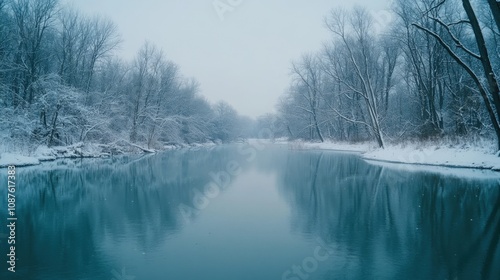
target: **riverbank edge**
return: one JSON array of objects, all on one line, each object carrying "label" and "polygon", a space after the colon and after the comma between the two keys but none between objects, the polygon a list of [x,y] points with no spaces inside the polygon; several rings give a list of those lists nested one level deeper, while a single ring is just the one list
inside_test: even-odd
[{"label": "riverbank edge", "polygon": [[281,140],[276,143],[287,145],[293,150],[325,150],[339,152],[345,152],[358,154],[364,161],[395,164],[420,166],[476,169],[500,172],[500,151],[495,154],[488,152],[488,148],[480,147],[451,148],[444,145],[431,145],[424,148],[419,144],[390,145],[383,149],[377,147],[370,143],[359,143],[355,144],[349,143],[345,143],[325,142],[321,143],[296,141],[285,141]]},{"label": "riverbank edge", "polygon": [[[323,150],[335,152],[357,153],[364,161],[409,166],[420,166],[476,169],[500,172],[500,159],[499,154],[492,154],[481,148],[452,148],[433,145],[425,148],[409,145],[403,146],[399,145],[389,146],[384,149],[377,148],[373,143],[366,142],[360,143],[344,143],[326,142],[320,143],[314,142],[279,140],[269,142],[269,144],[287,145],[290,150]],[[125,151],[121,150],[117,153],[112,152],[117,146],[103,144],[87,143],[77,143],[72,145],[49,148],[45,146],[38,147],[30,157],[15,153],[0,153],[0,168],[5,168],[11,165],[18,167],[32,166],[60,159],[101,158],[107,158],[117,155],[127,155],[153,153],[157,153],[169,150],[217,146],[217,143],[210,142],[201,144],[166,145],[162,150],[151,150],[139,149]],[[246,141],[252,142],[252,138]]]},{"label": "riverbank edge", "polygon": [[171,150],[196,148],[205,147],[212,147],[218,145],[218,144],[212,142],[175,145],[165,145],[162,149],[156,150],[151,150],[138,147],[133,147],[137,149],[124,150],[114,145],[78,142],[78,143],[66,146],[48,147],[43,145],[38,147],[30,156],[26,156],[19,153],[14,153],[6,152],[0,153],[0,168],[6,168],[9,166],[23,167],[40,165],[45,162],[49,162],[61,159],[102,158],[108,158],[114,156],[149,154],[153,154]]}]

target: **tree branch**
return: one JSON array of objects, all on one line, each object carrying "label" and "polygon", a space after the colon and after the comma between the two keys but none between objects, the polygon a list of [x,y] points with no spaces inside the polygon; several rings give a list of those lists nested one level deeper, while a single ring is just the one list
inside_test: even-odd
[{"label": "tree branch", "polygon": [[449,27],[449,25],[446,25],[444,22],[437,18],[428,16],[430,17],[429,18],[440,24],[443,28],[445,28],[457,47],[463,50],[468,54],[477,59],[480,60],[482,59],[481,56],[473,52],[464,46],[461,42],[452,32]]}]

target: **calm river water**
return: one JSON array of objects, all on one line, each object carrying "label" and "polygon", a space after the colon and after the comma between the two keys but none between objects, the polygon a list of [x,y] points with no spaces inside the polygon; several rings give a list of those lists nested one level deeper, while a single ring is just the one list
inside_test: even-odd
[{"label": "calm river water", "polygon": [[7,272],[7,237],[6,169],[1,169],[0,180],[5,187],[0,188],[2,226],[0,233],[1,266],[0,279],[45,280],[74,279],[133,280],[204,280],[405,279],[500,279],[500,175],[490,172],[476,172],[476,176],[461,176],[461,170],[452,170],[445,174],[377,166],[366,162],[355,155],[328,151],[301,151],[278,145],[256,148],[243,143],[206,149],[170,151],[147,157],[120,157],[111,159],[75,161],[68,165],[63,162],[17,169],[16,273]]}]

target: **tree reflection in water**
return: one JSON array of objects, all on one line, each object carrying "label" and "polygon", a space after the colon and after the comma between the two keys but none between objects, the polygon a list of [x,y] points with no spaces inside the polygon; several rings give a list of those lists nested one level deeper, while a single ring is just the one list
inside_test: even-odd
[{"label": "tree reflection in water", "polygon": [[500,250],[498,243],[500,232],[500,196],[498,179],[485,180],[467,179],[422,172],[402,172],[383,167],[370,165],[359,159],[341,153],[297,152],[288,155],[286,166],[280,170],[281,187],[293,210],[293,226],[294,230],[311,238],[320,237],[336,249],[335,258],[327,264],[329,270],[322,279],[405,279],[410,275],[415,279],[493,279],[500,274]]},{"label": "tree reflection in water", "polygon": [[[177,210],[180,203],[187,204],[191,201],[194,189],[203,187],[210,179],[209,172],[223,170],[227,161],[240,157],[229,150],[216,148],[211,150],[205,149],[167,152],[163,155],[148,157],[122,157],[103,160],[83,160],[75,165],[74,160],[67,166],[61,162],[59,168],[46,170],[36,167],[19,169],[17,212],[18,217],[17,240],[18,270],[15,275],[9,274],[10,279],[65,279],[77,277],[84,279],[110,279],[110,263],[115,259],[106,253],[113,252],[119,255],[119,248],[125,244],[136,247],[138,251],[148,252],[153,250],[166,239],[180,230],[184,221]],[[66,271],[72,275],[55,275],[53,271]],[[7,207],[1,207],[0,214],[5,218]],[[0,197],[7,197],[3,187],[0,191]],[[6,173],[0,175],[0,181],[6,181]],[[6,263],[6,255],[2,254],[1,260]],[[124,240],[132,236],[132,240]],[[48,272],[45,268],[52,268]]]},{"label": "tree reflection in water", "polygon": [[[334,248],[334,254],[308,279],[406,279],[410,276],[414,279],[493,279],[500,274],[500,249],[498,243],[500,232],[500,179],[461,178],[430,173],[400,171],[368,164],[354,155],[316,151],[290,151],[283,147],[275,147],[257,153],[255,159],[249,160],[248,154],[242,156],[235,147],[226,146],[212,149],[174,151],[144,158],[124,157],[101,160],[83,160],[74,167],[63,165],[59,168],[45,170],[37,167],[20,169],[16,193],[18,222],[16,229],[19,242],[16,247],[18,272],[3,278],[5,271],[0,271],[0,279],[111,279],[110,269],[121,270],[120,265],[143,259],[141,253],[169,259],[171,266],[177,266],[175,252],[158,252],[158,248],[172,239],[181,240],[184,219],[179,212],[179,205],[191,203],[196,189],[200,190],[213,179],[208,174],[224,170],[229,161],[237,161],[242,169],[241,179],[262,176],[261,182],[279,190],[267,209],[256,200],[273,192],[263,192],[244,199],[250,206],[261,207],[260,213],[267,213],[281,207],[291,209],[293,238],[278,236],[292,243],[279,243],[276,236],[234,236],[233,246],[240,244],[240,237],[248,243],[241,246],[242,250],[253,250],[257,244],[292,244],[280,251],[269,247],[276,259],[265,261],[269,271],[253,271],[259,275],[275,275],[277,269],[290,267],[288,263],[289,255],[303,252],[289,247],[303,247],[320,238]],[[213,208],[222,208],[217,217],[204,216],[204,224],[225,219],[224,212],[239,217],[242,224],[228,225],[232,229],[242,226],[250,215],[234,203],[219,199]],[[217,259],[228,259],[220,248],[228,246],[226,238],[207,239],[216,249],[202,253],[216,260],[204,259],[208,266],[218,264]],[[165,267],[161,262],[150,265],[151,270],[136,268],[135,272],[151,279],[160,279]],[[289,234],[288,223],[282,222],[287,217],[274,212],[273,219],[280,219],[282,223],[262,217],[264,227],[276,222],[273,230]],[[188,263],[175,271],[180,275],[200,264]],[[241,195],[248,195],[240,179],[240,185],[228,187]],[[189,245],[189,239],[184,238],[177,250]],[[0,197],[6,197],[6,188],[0,188]],[[6,182],[6,172],[0,174],[0,181]],[[234,264],[249,266],[262,264],[240,264],[233,257]],[[6,216],[6,207],[1,207],[0,214]],[[6,264],[6,254],[0,260]],[[193,254],[201,253],[191,247]]]}]

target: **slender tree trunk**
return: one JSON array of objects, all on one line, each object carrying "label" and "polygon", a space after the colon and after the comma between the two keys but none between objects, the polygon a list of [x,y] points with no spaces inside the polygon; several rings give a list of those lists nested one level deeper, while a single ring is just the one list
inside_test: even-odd
[{"label": "slender tree trunk", "polygon": [[53,118],[51,131],[50,136],[48,143],[48,145],[50,148],[53,144],[53,142],[56,130],[58,114],[59,110],[61,107],[61,105],[59,103],[56,107],[56,111],[54,116]]},{"label": "slender tree trunk", "polygon": [[317,119],[316,113],[314,113],[313,117],[316,131],[321,142],[324,142],[324,138],[323,137],[320,129],[319,126]]},{"label": "slender tree trunk", "polygon": [[289,134],[291,139],[295,138],[294,137],[294,136],[291,130],[289,125],[287,123],[286,127],[287,125],[287,130]]},{"label": "slender tree trunk", "polygon": [[489,5],[495,21],[499,32],[500,32],[500,2],[499,2],[496,0],[488,0],[488,3]]}]

